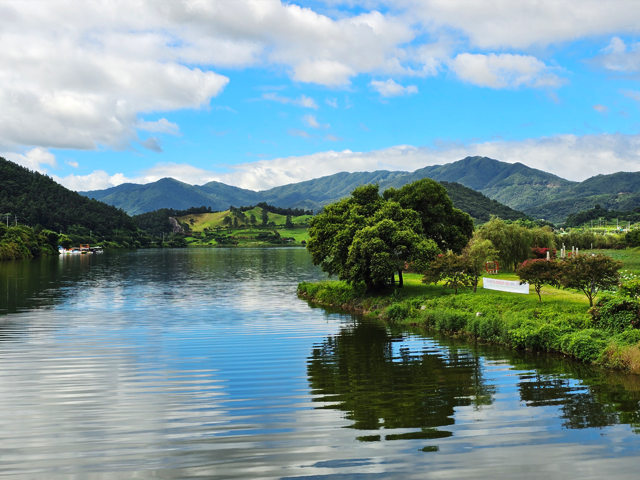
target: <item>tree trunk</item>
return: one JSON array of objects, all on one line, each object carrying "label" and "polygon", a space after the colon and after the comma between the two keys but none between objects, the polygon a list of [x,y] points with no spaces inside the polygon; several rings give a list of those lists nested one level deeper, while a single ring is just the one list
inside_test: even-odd
[{"label": "tree trunk", "polygon": [[390,279],[392,287],[394,284],[395,286],[395,274],[392,273]]},{"label": "tree trunk", "polygon": [[474,278],[473,289],[473,293],[476,293],[478,284],[478,276],[475,276]]},{"label": "tree trunk", "polygon": [[399,278],[398,283],[398,287],[401,288],[403,287],[403,276],[402,271],[400,268],[398,271],[398,276]]}]

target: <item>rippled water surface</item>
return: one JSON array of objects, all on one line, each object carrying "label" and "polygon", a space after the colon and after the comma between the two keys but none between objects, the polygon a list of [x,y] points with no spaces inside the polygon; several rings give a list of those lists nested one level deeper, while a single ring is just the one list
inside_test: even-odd
[{"label": "rippled water surface", "polygon": [[113,253],[0,263],[0,476],[19,478],[127,479],[132,478],[312,478],[317,479],[406,478],[639,478],[640,381],[634,376],[608,372],[546,355],[528,355],[395,330],[309,306],[294,295],[298,281],[323,278],[303,249],[191,249]]}]

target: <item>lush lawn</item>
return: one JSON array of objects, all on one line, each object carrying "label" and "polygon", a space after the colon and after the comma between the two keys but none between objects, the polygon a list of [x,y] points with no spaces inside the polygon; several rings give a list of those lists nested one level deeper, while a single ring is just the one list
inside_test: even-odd
[{"label": "lush lawn", "polygon": [[623,269],[640,276],[640,248],[628,248],[623,250],[588,250],[588,253],[600,253],[608,255],[615,259],[623,262]]},{"label": "lush lawn", "polygon": [[[457,295],[439,285],[424,285],[419,274],[404,274],[404,288],[388,287],[386,291],[368,294],[361,289],[336,281],[300,284],[298,291],[300,295],[317,304],[339,306],[346,310],[362,313],[376,317],[388,322],[407,325],[525,349],[560,352],[588,362],[594,362],[607,367],[618,368],[640,374],[640,331],[629,326],[622,330],[612,330],[598,323],[597,316],[592,317],[586,296],[580,292],[546,287],[542,288],[542,303],[531,288],[528,295],[487,290],[480,285],[476,293],[461,289]],[[593,251],[593,253],[604,253],[621,260],[628,271],[640,274],[640,249]],[[511,280],[518,280],[514,273],[503,273],[490,277]]]}]

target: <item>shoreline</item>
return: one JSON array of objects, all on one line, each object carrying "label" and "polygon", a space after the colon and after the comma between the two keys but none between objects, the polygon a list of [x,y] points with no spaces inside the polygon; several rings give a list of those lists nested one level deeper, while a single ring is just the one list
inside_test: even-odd
[{"label": "shoreline", "polygon": [[448,293],[440,286],[416,288],[415,283],[411,291],[400,292],[404,289],[392,289],[380,294],[367,294],[339,281],[325,281],[314,283],[303,282],[298,285],[297,296],[314,306],[335,309],[345,313],[360,315],[392,325],[418,328],[426,333],[435,332],[470,342],[479,342],[504,346],[514,350],[558,354],[610,370],[620,370],[633,374],[640,374],[640,330],[628,330],[618,334],[593,327],[587,304],[579,296],[562,291],[557,295],[546,289],[543,303],[532,302],[529,296],[486,290],[476,292]]}]

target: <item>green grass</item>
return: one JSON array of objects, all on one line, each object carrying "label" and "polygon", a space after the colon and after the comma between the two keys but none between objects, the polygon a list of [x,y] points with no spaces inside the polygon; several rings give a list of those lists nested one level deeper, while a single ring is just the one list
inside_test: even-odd
[{"label": "green grass", "polygon": [[[211,229],[222,228],[226,229],[223,220],[225,216],[229,216],[233,219],[234,217],[229,210],[223,212],[196,214],[191,214],[176,218],[180,223],[190,223],[191,220],[195,221],[191,227],[193,232],[203,232],[205,228]],[[286,222],[286,216],[268,212],[269,222],[273,222],[278,226],[284,226]],[[257,225],[261,225],[262,208],[256,207],[245,212],[246,218],[250,218],[252,214],[256,216]],[[291,218],[294,225],[308,224],[313,217],[310,215],[304,215]],[[287,236],[294,236],[292,235],[284,235]]]},{"label": "green grass", "polygon": [[[354,287],[340,281],[328,281],[316,283],[300,283],[298,290],[300,295],[314,303],[333,306],[375,317],[385,321],[505,345],[519,349],[559,352],[587,362],[595,362],[606,367],[623,369],[635,373],[640,373],[640,331],[629,328],[623,332],[612,331],[595,322],[589,311],[589,304],[585,295],[574,291],[543,287],[541,303],[533,290],[527,295],[483,289],[481,283],[476,293],[469,290],[460,291],[457,295],[440,285],[422,284],[420,274],[404,274],[404,288],[389,287],[384,291],[369,295],[360,287]],[[640,272],[640,249],[626,249],[592,253],[605,253],[623,261],[624,268],[635,273]],[[514,273],[503,273],[490,277],[512,280],[518,280]]]},{"label": "green grass", "polygon": [[640,247],[636,248],[629,248],[621,250],[588,250],[588,253],[603,254],[608,255],[615,259],[623,262],[623,269],[627,270],[635,274],[640,274]]},{"label": "green grass", "polygon": [[[261,233],[277,231],[281,237],[294,238],[295,242],[287,245],[298,245],[309,238],[307,225],[312,218],[311,214],[291,218],[295,228],[283,228],[286,222],[286,216],[268,212],[269,222],[274,222],[278,228],[268,227],[228,228],[223,223],[224,217],[228,215],[234,218],[230,211],[213,213],[193,214],[176,218],[182,223],[190,223],[193,219],[192,232],[201,232],[203,236],[199,238],[192,236],[185,238],[189,246],[217,246],[216,241],[206,240],[204,236],[205,228],[213,232],[234,237],[234,241],[238,241],[238,246],[272,246],[275,244],[255,239]],[[248,219],[254,214],[260,226],[262,210],[259,206],[245,212]]]}]

